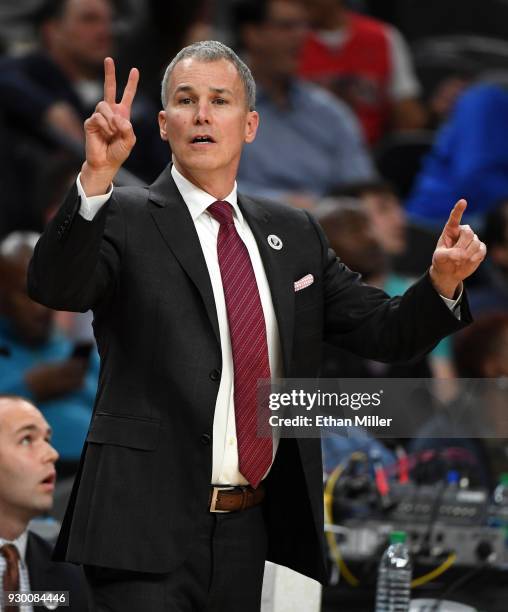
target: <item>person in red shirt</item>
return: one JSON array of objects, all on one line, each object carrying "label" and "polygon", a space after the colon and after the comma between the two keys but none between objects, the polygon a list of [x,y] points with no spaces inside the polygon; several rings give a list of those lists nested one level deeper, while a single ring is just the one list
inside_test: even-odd
[{"label": "person in red shirt", "polygon": [[368,142],[372,145],[379,141],[388,131],[414,130],[424,128],[426,121],[426,112],[418,100],[420,88],[413,69],[409,50],[400,33],[393,27],[380,21],[348,10],[342,0],[306,0],[312,30],[309,34],[301,56],[299,73],[302,77],[313,81],[327,88],[350,104],[360,119]]}]

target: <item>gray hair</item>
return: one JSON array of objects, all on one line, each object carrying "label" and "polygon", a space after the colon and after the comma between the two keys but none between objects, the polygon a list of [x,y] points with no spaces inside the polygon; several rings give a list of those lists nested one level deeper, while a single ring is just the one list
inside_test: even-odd
[{"label": "gray hair", "polygon": [[231,62],[235,67],[239,75],[244,87],[248,107],[250,111],[255,110],[256,92],[255,81],[249,68],[238,56],[231,48],[218,41],[207,40],[194,43],[180,50],[167,67],[161,85],[161,99],[163,108],[166,108],[168,101],[168,84],[172,73],[176,64],[185,59],[194,58],[204,62],[211,62],[223,60]]}]

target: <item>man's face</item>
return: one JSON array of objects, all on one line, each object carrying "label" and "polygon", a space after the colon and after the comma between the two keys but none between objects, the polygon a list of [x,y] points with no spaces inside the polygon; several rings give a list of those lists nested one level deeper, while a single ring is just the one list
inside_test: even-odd
[{"label": "man's face", "polygon": [[297,72],[301,51],[308,32],[307,12],[302,2],[287,0],[272,0],[268,5],[266,21],[258,26],[252,26],[248,31],[245,42],[248,50],[253,56],[258,66],[263,70],[281,78],[289,78],[294,76]]},{"label": "man's face", "polygon": [[403,210],[398,199],[395,195],[388,193],[367,193],[362,195],[361,199],[372,222],[374,231],[377,238],[388,255],[399,255],[404,252],[406,245],[406,222]]},{"label": "man's face", "polygon": [[0,516],[15,516],[27,521],[41,513],[51,509],[56,478],[55,463],[58,458],[58,453],[50,444],[50,429],[42,415],[34,406],[22,400],[0,398]]},{"label": "man's face", "polygon": [[112,12],[109,0],[68,0],[62,16],[54,22],[51,32],[51,38],[55,46],[62,52],[66,54],[75,62],[82,65],[86,70],[101,70],[104,58],[111,53],[112,37]]},{"label": "man's face", "polygon": [[346,265],[353,270],[360,273],[367,281],[385,272],[386,260],[383,251],[375,234],[371,223],[366,215],[354,213],[342,213],[340,223],[334,223],[334,225],[329,231],[325,229],[332,248]]},{"label": "man's face", "polygon": [[29,256],[20,255],[15,261],[3,261],[0,270],[2,277],[0,289],[2,301],[2,313],[9,321],[13,327],[15,333],[22,342],[31,345],[41,344],[47,341],[51,331],[55,313],[54,311],[30,299],[26,289],[26,278]]},{"label": "man's face", "polygon": [[185,176],[192,180],[192,176],[202,172],[228,174],[234,179],[239,162],[243,145],[254,140],[258,123],[258,113],[248,110],[244,86],[235,66],[227,60],[204,62],[194,58],[189,58],[176,63],[168,85],[168,102],[166,108],[159,113],[159,122],[162,139],[169,141],[177,169]]}]

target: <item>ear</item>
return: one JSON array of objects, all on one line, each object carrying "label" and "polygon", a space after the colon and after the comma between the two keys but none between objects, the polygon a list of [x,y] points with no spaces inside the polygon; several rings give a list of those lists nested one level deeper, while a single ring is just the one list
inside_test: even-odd
[{"label": "ear", "polygon": [[257,131],[259,124],[259,114],[255,111],[249,111],[247,115],[245,129],[245,136],[244,140],[247,144],[253,142],[256,136]]},{"label": "ear", "polygon": [[160,132],[160,136],[163,141],[168,141],[167,128],[166,110],[161,110],[158,114],[158,120]]}]

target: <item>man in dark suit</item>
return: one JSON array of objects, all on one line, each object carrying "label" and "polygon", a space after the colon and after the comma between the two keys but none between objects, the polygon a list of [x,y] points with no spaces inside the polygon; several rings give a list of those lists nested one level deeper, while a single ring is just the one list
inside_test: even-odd
[{"label": "man in dark suit", "polygon": [[457,203],[437,247],[430,271],[401,298],[389,299],[382,291],[366,286],[329,251],[322,230],[307,212],[236,195],[235,177],[243,145],[254,140],[259,119],[254,107],[255,87],[249,70],[230,49],[213,40],[185,47],[168,66],[162,87],[163,109],[159,114],[160,136],[170,142],[174,163],[147,189],[111,188],[112,180],[136,141],[128,118],[139,74],[132,68],[121,102],[116,102],[114,61],[105,59],[105,97],[85,124],[87,156],[77,183],[36,247],[29,272],[29,295],[53,308],[94,312],[94,328],[102,363],[95,412],[57,547],[58,558],[84,564],[97,610],[202,610],[227,612],[258,611],[265,558],[325,582],[321,451],[318,439],[256,438],[256,380],[273,377],[314,377],[319,369],[322,338],[373,359],[405,360],[430,349],[441,337],[461,327],[470,317],[464,295],[457,303],[463,279],[479,265],[485,250],[470,228],[458,225],[466,202]]},{"label": "man in dark suit", "polygon": [[[0,583],[6,591],[42,591],[46,592],[69,591],[69,601],[70,609],[77,612],[88,610],[85,580],[80,569],[66,563],[58,563],[51,560],[52,546],[42,538],[28,529],[29,520],[51,509],[56,476],[55,465],[58,455],[50,443],[50,428],[39,410],[29,402],[19,397],[0,395]],[[53,602],[48,602],[47,607],[52,609]]]}]

